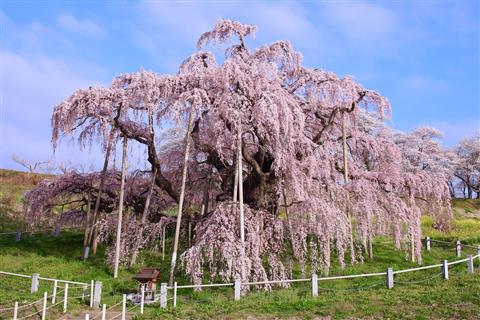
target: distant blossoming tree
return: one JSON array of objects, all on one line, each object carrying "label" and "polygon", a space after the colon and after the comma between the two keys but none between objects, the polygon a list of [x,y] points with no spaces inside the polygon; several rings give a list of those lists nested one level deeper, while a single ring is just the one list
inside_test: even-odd
[{"label": "distant blossoming tree", "polygon": [[[433,215],[442,218],[450,214],[442,208],[448,205],[449,193],[445,180],[434,172],[423,170],[412,170],[404,165],[409,158],[394,141],[392,134],[382,123],[382,119],[389,116],[390,106],[386,98],[358,84],[350,77],[340,78],[332,73],[303,66],[301,54],[287,41],[279,41],[253,49],[246,48],[245,38],[256,33],[256,27],[229,20],[219,20],[213,30],[202,35],[198,42],[198,50],[182,63],[176,75],[165,75],[143,70],[117,76],[110,86],[78,90],[55,108],[52,121],[55,143],[60,134],[78,134],[81,142],[91,142],[108,135],[111,130],[143,146],[151,171],[155,173],[155,188],[174,205],[180,201],[181,174],[183,167],[183,135],[176,134],[167,139],[158,138],[173,128],[187,128],[191,118],[191,129],[185,137],[193,142],[188,154],[188,169],[184,208],[188,221],[195,223],[193,244],[181,256],[184,268],[194,283],[200,283],[204,277],[204,266],[208,265],[211,278],[251,280],[281,279],[290,275],[292,262],[286,257],[286,247],[290,246],[303,271],[329,271],[331,252],[335,249],[340,263],[344,266],[347,254],[351,263],[364,260],[363,251],[371,253],[371,238],[376,235],[392,235],[398,248],[404,243],[412,243],[413,255],[421,262],[421,247],[420,212],[428,208]],[[235,188],[235,171],[242,166],[242,174],[236,176],[242,185],[245,204],[245,242],[240,239],[239,207],[233,199]],[[211,52],[203,50],[209,43],[225,47],[225,56],[220,64]],[[126,228],[124,241],[133,241],[133,230]],[[112,224],[111,217],[102,221]],[[237,141],[242,144],[237,154]]]}]

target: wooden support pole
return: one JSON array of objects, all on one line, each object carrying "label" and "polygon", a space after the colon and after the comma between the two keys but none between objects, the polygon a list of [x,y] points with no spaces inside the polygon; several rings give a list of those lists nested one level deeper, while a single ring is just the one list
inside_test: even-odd
[{"label": "wooden support pole", "polygon": [[166,236],[165,231],[166,233],[166,228],[167,227],[163,226],[162,239],[162,261],[166,260],[165,259],[165,240]]},{"label": "wooden support pole", "polygon": [[125,135],[123,142],[123,154],[122,158],[121,179],[120,193],[119,200],[118,217],[117,222],[116,241],[115,252],[114,269],[114,273],[113,278],[117,278],[118,274],[120,254],[121,239],[123,210],[124,194],[125,183],[126,167],[127,149],[128,139]]},{"label": "wooden support pole", "polygon": [[238,174],[238,187],[239,199],[240,221],[240,237],[243,248],[244,244],[245,238],[244,231],[244,205],[243,200],[244,202],[243,195],[243,170],[242,165],[243,161],[242,152],[242,136],[241,119],[239,115],[237,130],[237,152]]},{"label": "wooden support pole", "polygon": [[174,276],[176,264],[179,239],[183,207],[184,200],[185,194],[185,188],[187,175],[188,165],[188,160],[190,145],[190,136],[192,128],[193,116],[193,110],[189,114],[187,130],[185,139],[184,158],[182,177],[181,190],[178,209],[175,233],[174,244],[172,255],[171,265],[169,279],[169,286],[173,285],[174,280]]}]

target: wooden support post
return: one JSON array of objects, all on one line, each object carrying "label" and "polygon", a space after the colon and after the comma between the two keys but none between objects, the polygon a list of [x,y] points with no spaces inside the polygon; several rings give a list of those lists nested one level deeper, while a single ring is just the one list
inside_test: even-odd
[{"label": "wooden support post", "polygon": [[64,296],[63,309],[63,313],[66,313],[67,309],[68,301],[68,283],[65,283],[64,290]]},{"label": "wooden support post", "polygon": [[318,295],[318,277],[316,273],[312,274],[311,282],[312,290],[312,295],[313,297],[317,297]]},{"label": "wooden support post", "polygon": [[101,302],[102,286],[102,282],[98,281],[95,281],[95,285],[93,293],[93,303],[92,307],[95,308],[99,308]]},{"label": "wooden support post", "polygon": [[394,286],[394,281],[393,268],[387,268],[387,287],[388,289],[392,289]]},{"label": "wooden support post", "polygon": [[14,304],[13,316],[13,320],[17,320],[18,314],[18,303],[16,300]]},{"label": "wooden support post", "polygon": [[47,292],[44,292],[43,300],[42,311],[41,319],[44,320],[46,319],[46,310],[47,306],[48,294]]},{"label": "wooden support post", "polygon": [[141,287],[141,292],[140,309],[140,313],[143,314],[144,312],[144,306],[145,290],[145,284],[142,284]]},{"label": "wooden support post", "polygon": [[123,294],[122,307],[122,314],[121,319],[124,320],[126,319],[126,294]]},{"label": "wooden support post", "polygon": [[21,237],[22,233],[21,231],[17,231],[16,234],[16,242],[17,242],[21,241]]},{"label": "wooden support post", "polygon": [[456,255],[457,257],[461,257],[461,242],[458,240],[456,243]]},{"label": "wooden support post", "polygon": [[160,292],[160,307],[162,308],[166,308],[167,306],[167,283],[161,283]]},{"label": "wooden support post", "polygon": [[169,280],[168,284],[173,285],[174,280],[174,276],[176,265],[178,247],[179,241],[179,237],[182,217],[185,192],[185,188],[187,176],[188,165],[188,161],[190,146],[190,136],[192,128],[193,116],[193,111],[190,111],[189,116],[186,137],[184,153],[184,161],[183,166],[181,188],[179,200],[178,207],[174,240],[174,243],[171,261]]},{"label": "wooden support post", "polygon": [[431,242],[430,237],[426,237],[426,250],[429,251],[431,250]]},{"label": "wooden support post", "polygon": [[472,273],[474,272],[474,268],[473,257],[472,255],[468,255],[467,265],[467,269],[468,273]]},{"label": "wooden support post", "polygon": [[444,280],[448,280],[449,278],[448,265],[448,261],[446,260],[443,261],[442,270],[442,275]]},{"label": "wooden support post", "polygon": [[241,296],[241,281],[238,279],[236,279],[234,285],[234,297],[235,301],[239,301]]},{"label": "wooden support post", "polygon": [[238,123],[237,136],[238,142],[237,150],[238,176],[238,197],[239,201],[240,219],[240,235],[242,246],[244,248],[244,241],[245,237],[244,232],[244,210],[243,179],[243,170],[242,165],[243,161],[242,150],[242,136],[241,119],[239,116]]},{"label": "wooden support post", "polygon": [[126,169],[127,149],[128,139],[125,135],[123,142],[122,166],[121,171],[121,182],[119,200],[118,215],[117,222],[116,239],[115,252],[114,269],[114,273],[113,277],[116,278],[118,277],[119,262],[120,256],[121,237],[122,227],[123,210],[124,200],[125,179],[126,173]]},{"label": "wooden support post", "polygon": [[106,304],[103,304],[102,309],[102,315],[101,320],[106,320]]},{"label": "wooden support post", "polygon": [[56,298],[57,289],[58,281],[56,280],[54,280],[54,283],[52,297],[52,302],[50,303],[55,304]]},{"label": "wooden support post", "polygon": [[166,228],[167,227],[163,226],[162,239],[162,261],[166,260],[165,259],[165,240],[166,236],[165,231],[166,233]]},{"label": "wooden support post", "polygon": [[177,302],[177,282],[174,282],[173,301],[173,306],[175,309]]},{"label": "wooden support post", "polygon": [[31,293],[35,293],[38,292],[39,284],[39,275],[40,274],[36,273],[32,275],[31,292]]},{"label": "wooden support post", "polygon": [[89,320],[90,318],[89,319],[89,314],[86,314],[85,316],[85,320]]}]

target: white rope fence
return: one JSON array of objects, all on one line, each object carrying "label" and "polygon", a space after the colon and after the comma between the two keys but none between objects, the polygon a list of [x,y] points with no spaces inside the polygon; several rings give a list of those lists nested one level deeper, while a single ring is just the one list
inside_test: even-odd
[{"label": "white rope fence", "polygon": [[[315,274],[310,278],[291,279],[247,282],[241,283],[240,279],[232,283],[185,285],[179,285],[175,282],[173,286],[169,286],[165,283],[160,284],[160,308],[166,308],[169,300],[173,300],[173,307],[177,306],[177,289],[193,289],[213,287],[234,287],[234,300],[240,300],[242,286],[284,284],[300,282],[311,282],[312,297],[318,296],[318,291],[357,291],[385,285],[384,281],[379,282],[366,286],[347,288],[327,288],[318,286],[318,282],[325,281],[373,277],[386,277],[386,287],[391,290],[395,283],[406,285],[427,282],[441,276],[446,281],[449,277],[449,267],[467,262],[467,273],[474,273],[474,259],[480,259],[480,247],[462,245],[460,241],[450,242],[439,240],[433,240],[427,237],[426,242],[427,251],[430,251],[432,242],[446,243],[451,245],[455,244],[457,257],[461,257],[461,247],[477,248],[477,255],[469,255],[465,258],[449,262],[445,260],[438,264],[399,270],[388,269],[384,272],[335,276],[319,277]],[[93,282],[87,283],[40,277],[37,273],[31,276],[0,271],[1,274],[32,279],[32,290],[38,290],[38,279],[54,282],[53,293],[50,297],[46,291],[44,297],[31,303],[19,306],[16,300],[13,307],[0,309],[0,312],[13,310],[13,319],[18,320],[40,315],[42,320],[46,318],[46,311],[63,303],[63,312],[67,312],[68,300],[81,298],[84,300],[90,296],[90,308],[96,308],[100,306],[101,282]],[[140,314],[144,314],[145,294],[159,292],[157,291],[145,291],[145,287],[141,285],[140,302],[127,309],[127,295],[124,294],[121,301],[107,308],[105,304],[102,305],[102,311],[91,318],[92,320],[97,319],[107,320],[107,312],[121,305],[121,310],[109,320],[120,319],[125,320],[127,314],[136,308],[140,308]],[[434,269],[438,268],[442,269],[430,277],[418,280],[405,281],[395,280],[394,276],[411,272]],[[18,317],[18,312],[29,306],[34,306],[42,301],[42,309],[23,317]],[[69,289],[83,288],[82,295],[77,297],[68,296]],[[63,292],[64,296],[62,301],[56,301],[56,296]],[[173,290],[173,297],[168,299],[168,290]],[[51,298],[51,305],[47,307],[49,298]],[[90,315],[86,314],[85,319],[90,320]],[[57,285],[63,283],[63,288]],[[89,287],[90,293],[86,294]]]}]

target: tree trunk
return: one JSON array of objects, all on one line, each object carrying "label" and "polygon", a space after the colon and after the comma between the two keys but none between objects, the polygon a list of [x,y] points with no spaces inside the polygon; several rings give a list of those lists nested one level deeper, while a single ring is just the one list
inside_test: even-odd
[{"label": "tree trunk", "polygon": [[212,169],[210,166],[209,170],[206,180],[204,188],[202,204],[201,211],[201,216],[202,216],[207,213],[208,213],[209,200],[210,196],[209,191],[210,186],[211,174]]},{"label": "tree trunk", "polygon": [[92,248],[93,255],[95,255],[97,250],[98,236],[98,230],[97,226],[98,218],[98,214],[100,203],[101,198],[104,187],[105,180],[108,167],[109,160],[112,147],[114,134],[114,128],[112,127],[110,131],[109,138],[107,145],[105,156],[104,163],[100,179],[100,183],[94,209],[93,216],[91,231],[89,237],[89,242]]},{"label": "tree trunk", "polygon": [[189,116],[187,129],[185,141],[184,156],[184,165],[182,175],[182,179],[181,190],[178,209],[175,233],[174,244],[172,255],[171,265],[169,279],[169,285],[172,286],[174,279],[174,275],[176,264],[177,255],[179,238],[181,223],[182,214],[184,198],[185,194],[185,188],[188,165],[188,160],[190,144],[190,136],[192,127],[193,115],[193,111],[190,111]]},{"label": "tree trunk", "polygon": [[123,210],[124,192],[125,184],[126,166],[127,150],[127,146],[128,140],[126,136],[124,137],[123,146],[122,164],[121,173],[121,182],[119,202],[116,238],[115,256],[114,267],[114,278],[118,277],[119,262],[120,256],[121,235],[122,227],[122,216]]},{"label": "tree trunk", "polygon": [[[342,115],[342,139],[344,171],[344,178],[345,188],[348,183],[348,167],[347,154],[346,131],[346,118],[344,112]],[[349,200],[348,191],[346,190],[347,194],[346,209],[347,214],[351,233],[350,236],[350,248],[351,264],[355,264],[355,253],[353,237],[353,224],[352,219],[351,212],[348,205]]]},{"label": "tree trunk", "polygon": [[145,204],[140,223],[140,225],[137,230],[135,237],[135,241],[136,241],[133,251],[130,263],[131,267],[132,266],[136,263],[136,261],[138,254],[140,242],[139,240],[140,236],[142,236],[147,217],[148,215],[149,207],[155,184],[155,180],[156,170],[157,169],[153,168],[151,181]]}]

